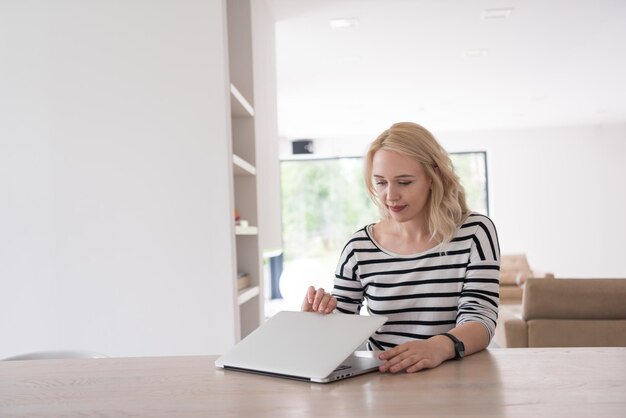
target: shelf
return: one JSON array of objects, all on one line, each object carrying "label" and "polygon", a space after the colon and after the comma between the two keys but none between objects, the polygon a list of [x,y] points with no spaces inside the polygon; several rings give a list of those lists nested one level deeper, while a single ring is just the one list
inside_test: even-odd
[{"label": "shelf", "polygon": [[235,228],[235,234],[238,235],[257,235],[258,233],[258,228],[254,226],[244,226],[236,225]]},{"label": "shelf", "polygon": [[238,296],[238,301],[239,305],[240,305],[248,301],[254,297],[260,294],[260,290],[259,286],[253,286],[246,288],[239,291]]},{"label": "shelf", "polygon": [[[259,213],[259,203],[258,184],[261,173],[257,168],[260,155],[257,151],[261,144],[256,132],[265,126],[257,123],[254,104],[269,104],[270,99],[264,89],[255,88],[255,81],[265,67],[265,61],[253,55],[252,40],[256,33],[251,24],[255,15],[252,5],[256,0],[225,0],[227,21],[228,77],[229,81],[225,88],[229,90],[230,136],[230,146],[232,181],[232,197],[231,206],[239,222],[231,221],[235,227],[233,254],[237,269],[237,276],[230,279],[235,281],[236,292],[233,298],[236,302],[235,317],[236,339],[239,340],[252,332],[264,321],[264,272],[261,254],[259,229],[262,222]],[[268,30],[274,26],[273,19],[268,17],[266,22]],[[261,72],[253,72],[253,64],[259,64]],[[243,279],[238,279],[244,272],[247,277]],[[273,45],[266,50],[273,51]]]},{"label": "shelf", "polygon": [[273,249],[264,249],[262,252],[263,258],[270,258],[278,256],[280,256],[283,252],[282,248],[275,248]]},{"label": "shelf", "polygon": [[234,175],[256,175],[256,168],[251,164],[240,157],[234,154],[233,155]]},{"label": "shelf", "polygon": [[233,117],[250,117],[254,116],[254,108],[245,98],[233,84],[230,84],[231,100],[231,113]]}]

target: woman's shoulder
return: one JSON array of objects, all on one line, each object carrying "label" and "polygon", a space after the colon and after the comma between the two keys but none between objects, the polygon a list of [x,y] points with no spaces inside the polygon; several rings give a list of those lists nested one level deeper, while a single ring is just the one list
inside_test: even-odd
[{"label": "woman's shoulder", "polygon": [[481,247],[489,248],[495,258],[499,258],[499,241],[495,225],[490,217],[476,212],[471,212],[458,230],[457,238],[462,238],[466,239],[472,236],[475,243]]},{"label": "woman's shoulder", "polygon": [[480,226],[482,225],[491,229],[495,229],[495,225],[491,218],[486,215],[476,212],[470,212],[460,227],[463,228],[475,226]]},{"label": "woman's shoulder", "polygon": [[371,241],[371,231],[374,224],[369,224],[360,228],[350,235],[344,247],[344,251],[347,248],[361,247],[364,244],[368,245]]},{"label": "woman's shoulder", "polygon": [[484,236],[482,235],[492,236],[497,240],[497,231],[494,222],[486,215],[476,212],[470,212],[457,230],[456,237],[466,237],[470,235],[475,235]]},{"label": "woman's shoulder", "polygon": [[370,240],[371,238],[372,230],[375,224],[376,223],[371,223],[373,224],[368,224],[360,228],[353,233],[350,237],[349,241],[357,241]]}]

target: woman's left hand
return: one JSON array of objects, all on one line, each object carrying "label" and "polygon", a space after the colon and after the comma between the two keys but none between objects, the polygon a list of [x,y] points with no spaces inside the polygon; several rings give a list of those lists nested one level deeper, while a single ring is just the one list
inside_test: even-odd
[{"label": "woman's left hand", "polygon": [[410,373],[416,372],[423,369],[433,368],[438,366],[446,360],[454,357],[454,349],[450,341],[447,337],[437,338],[441,336],[436,336],[427,340],[406,342],[386,351],[382,352],[378,358],[385,361],[379,368],[380,372],[388,372],[395,373],[403,371]]}]

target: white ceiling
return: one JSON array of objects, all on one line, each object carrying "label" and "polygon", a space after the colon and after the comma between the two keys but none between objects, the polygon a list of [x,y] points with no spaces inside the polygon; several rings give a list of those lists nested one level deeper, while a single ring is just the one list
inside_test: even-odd
[{"label": "white ceiling", "polygon": [[[267,0],[276,19],[279,134],[288,139],[375,136],[393,122],[406,120],[415,121],[434,131],[514,128],[539,126],[617,123],[626,122],[626,0]],[[508,19],[481,19],[484,9],[514,8]],[[358,18],[358,26],[348,29],[331,29],[330,20],[336,18]],[[463,56],[469,50],[486,51],[482,57]]]}]

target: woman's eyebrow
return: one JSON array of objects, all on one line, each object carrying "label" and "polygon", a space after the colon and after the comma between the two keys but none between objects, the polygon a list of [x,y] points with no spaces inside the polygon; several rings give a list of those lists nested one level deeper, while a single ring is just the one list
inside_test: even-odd
[{"label": "woman's eyebrow", "polygon": [[[415,176],[416,175],[406,174],[402,174],[394,177],[395,179],[402,178],[414,178]],[[373,177],[378,178],[383,178],[385,177],[381,175],[373,174]]]}]

